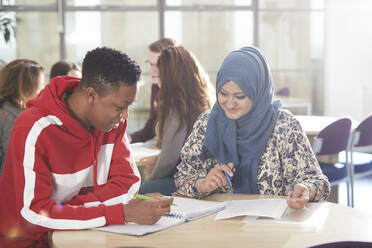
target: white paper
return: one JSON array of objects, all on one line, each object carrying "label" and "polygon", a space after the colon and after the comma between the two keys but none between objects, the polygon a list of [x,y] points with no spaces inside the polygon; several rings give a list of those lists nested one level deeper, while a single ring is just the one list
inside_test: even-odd
[{"label": "white paper", "polygon": [[226,206],[224,210],[218,213],[215,219],[217,220],[235,217],[240,216],[258,216],[274,218],[281,218],[287,207],[287,199],[274,199],[268,198],[270,199],[246,200],[235,200],[227,202]]},{"label": "white paper", "polygon": [[160,150],[157,146],[156,148],[156,141],[154,140],[148,140],[150,141],[135,143],[130,145],[132,154],[133,154],[134,159],[136,162],[140,160],[141,158],[149,156],[158,155],[160,152]]},{"label": "white paper", "polygon": [[321,227],[322,227],[325,220],[328,214],[328,208],[326,208],[324,203],[308,203],[304,208],[300,209],[295,209],[287,208],[281,219],[258,218],[257,220],[246,220],[245,223],[254,223],[255,225],[260,224],[266,224],[271,225],[275,224],[289,228],[293,227],[297,230],[300,229],[304,231],[317,231]]},{"label": "white paper", "polygon": [[182,213],[185,219],[189,221],[192,220],[215,213],[225,208],[226,203],[224,202],[218,202],[202,200],[195,199],[189,198],[173,197],[174,199],[173,203],[174,203],[178,206],[171,206],[171,213]]}]

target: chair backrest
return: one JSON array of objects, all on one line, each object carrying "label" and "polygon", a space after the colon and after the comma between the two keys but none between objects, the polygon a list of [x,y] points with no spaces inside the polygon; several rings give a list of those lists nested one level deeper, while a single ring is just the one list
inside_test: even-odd
[{"label": "chair backrest", "polygon": [[327,126],[321,130],[317,136],[315,137],[313,149],[315,154],[321,155],[332,154],[336,154],[347,149],[351,128],[351,118],[340,118]]},{"label": "chair backrest", "polygon": [[310,248],[372,248],[372,243],[368,242],[356,241],[341,241],[337,242],[325,243],[309,247]]},{"label": "chair backrest", "polygon": [[281,96],[287,96],[287,98],[290,94],[290,91],[288,87],[283,87],[285,88],[282,88],[276,91],[275,94]]},{"label": "chair backrest", "polygon": [[372,114],[368,116],[363,120],[361,122],[355,130],[351,141],[351,145],[355,147],[368,146],[372,145]]}]

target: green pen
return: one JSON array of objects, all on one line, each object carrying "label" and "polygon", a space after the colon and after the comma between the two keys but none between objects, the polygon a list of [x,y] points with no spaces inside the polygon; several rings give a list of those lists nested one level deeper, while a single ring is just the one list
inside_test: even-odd
[{"label": "green pen", "polygon": [[[147,200],[159,200],[159,199],[149,196],[138,194],[134,194],[133,196],[138,199]],[[173,206],[177,206],[176,204],[172,203],[169,205]]]}]

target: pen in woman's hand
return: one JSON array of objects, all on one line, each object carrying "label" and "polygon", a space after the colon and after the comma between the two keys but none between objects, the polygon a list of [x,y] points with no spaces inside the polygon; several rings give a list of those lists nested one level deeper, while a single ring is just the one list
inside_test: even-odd
[{"label": "pen in woman's hand", "polygon": [[[224,174],[229,185],[232,187],[232,185],[229,175],[225,172],[227,171],[223,171]],[[222,163],[220,163],[218,164],[222,165]]]}]

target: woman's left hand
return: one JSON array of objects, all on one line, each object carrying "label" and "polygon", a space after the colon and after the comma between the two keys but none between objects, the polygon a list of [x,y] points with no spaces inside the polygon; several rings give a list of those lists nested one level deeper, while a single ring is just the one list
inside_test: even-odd
[{"label": "woman's left hand", "polygon": [[305,206],[309,201],[309,197],[310,193],[307,187],[303,184],[296,184],[294,187],[293,192],[289,197],[288,195],[287,202],[288,206],[291,208],[297,209],[304,208]]}]

